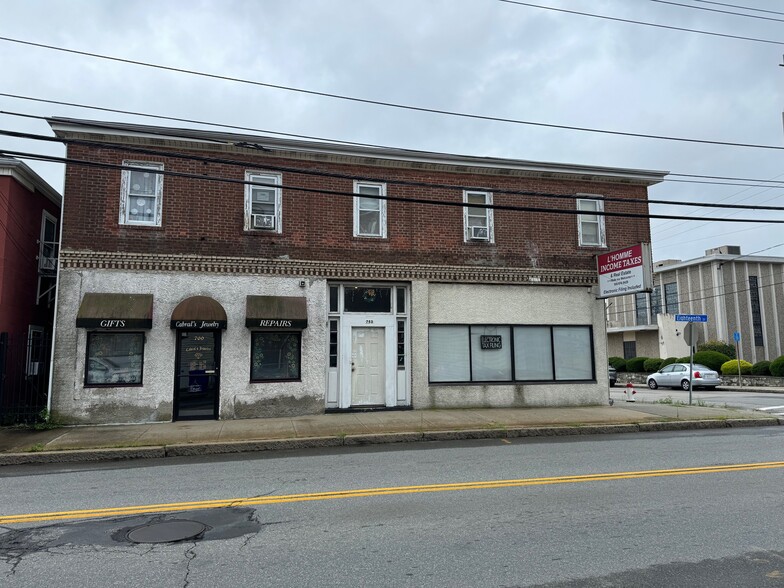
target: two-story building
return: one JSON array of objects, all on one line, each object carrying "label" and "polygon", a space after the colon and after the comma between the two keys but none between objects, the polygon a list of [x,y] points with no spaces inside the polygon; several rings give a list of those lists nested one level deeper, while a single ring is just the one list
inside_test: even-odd
[{"label": "two-story building", "polygon": [[279,416],[359,409],[588,405],[607,401],[604,303],[597,299],[595,256],[600,251],[649,240],[648,219],[604,216],[602,212],[647,214],[647,187],[662,180],[664,172],[534,162],[83,120],[50,119],[51,126],[68,147],[53,395],[53,412],[63,421],[93,423]]},{"label": "two-story building", "polygon": [[654,283],[653,292],[615,298],[607,306],[609,355],[621,357],[681,357],[689,354],[689,347],[683,337],[684,323],[675,321],[676,314],[694,314],[707,315],[707,322],[698,324],[700,341],[717,340],[734,345],[738,333],[741,358],[754,363],[764,360],[772,360],[784,354],[784,257],[757,255],[743,255],[739,246],[721,246],[706,251],[704,256],[688,260],[669,259],[656,262],[653,267]]},{"label": "two-story building", "polygon": [[48,373],[53,322],[60,212],[62,201],[61,195],[26,164],[13,158],[0,158],[0,424],[33,420],[47,405]]}]

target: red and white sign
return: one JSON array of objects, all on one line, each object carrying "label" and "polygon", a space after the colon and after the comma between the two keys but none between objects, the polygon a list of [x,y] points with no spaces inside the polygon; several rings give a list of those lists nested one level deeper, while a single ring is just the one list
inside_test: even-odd
[{"label": "red and white sign", "polygon": [[646,291],[650,290],[652,278],[650,248],[649,244],[643,243],[603,254],[597,255],[597,267],[599,279],[599,298],[606,298]]}]

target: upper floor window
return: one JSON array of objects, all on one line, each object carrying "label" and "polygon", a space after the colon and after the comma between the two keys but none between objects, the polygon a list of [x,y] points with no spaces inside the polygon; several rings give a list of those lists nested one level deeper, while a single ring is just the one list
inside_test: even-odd
[{"label": "upper floor window", "polygon": [[[493,209],[489,208],[472,206],[464,206],[464,241],[487,241],[493,244],[494,238]],[[463,191],[463,202],[467,204],[492,205],[492,192]]]},{"label": "upper floor window", "polygon": [[164,170],[163,164],[134,161],[123,161],[123,166],[133,167],[138,169],[122,171],[120,210],[120,224],[134,225],[161,226],[163,186],[163,175],[155,172]]},{"label": "upper floor window", "polygon": [[652,320],[656,321],[656,315],[661,314],[662,309],[661,286],[654,286],[650,296],[651,306],[651,310]]},{"label": "upper floor window", "polygon": [[650,324],[650,320],[648,310],[648,295],[645,293],[636,293],[635,296],[636,322],[637,326],[641,326]]},{"label": "upper floor window", "polygon": [[46,211],[43,211],[39,243],[39,253],[38,257],[39,265],[39,271],[48,274],[57,271],[58,244],[57,233],[57,218]]},{"label": "upper floor window", "polygon": [[578,234],[580,246],[605,247],[606,243],[604,216],[590,213],[603,212],[603,201],[598,199],[577,198],[577,209],[586,213],[578,215]]},{"label": "upper floor window", "polygon": [[377,196],[386,196],[386,185],[381,183],[354,182],[354,193],[359,195],[354,198],[354,223],[353,236],[386,238],[387,234],[386,219],[386,200],[377,198]]},{"label": "upper floor window", "polygon": [[246,171],[245,177],[247,182],[253,182],[261,185],[245,184],[245,230],[258,230],[282,233],[282,191],[279,186],[283,183],[281,174]]}]

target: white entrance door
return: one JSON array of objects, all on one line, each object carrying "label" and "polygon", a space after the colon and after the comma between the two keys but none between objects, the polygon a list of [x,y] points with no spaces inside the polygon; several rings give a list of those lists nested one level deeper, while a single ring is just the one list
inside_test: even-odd
[{"label": "white entrance door", "polygon": [[386,401],[386,387],[385,366],[386,360],[385,327],[351,327],[351,405],[384,405]]}]

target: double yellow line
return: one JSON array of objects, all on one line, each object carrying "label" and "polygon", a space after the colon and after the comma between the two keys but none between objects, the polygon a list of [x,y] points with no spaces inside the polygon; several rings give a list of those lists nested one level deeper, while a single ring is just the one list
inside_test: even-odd
[{"label": "double yellow line", "polygon": [[674,476],[784,468],[784,462],[760,462],[756,463],[683,468],[552,477],[503,480],[377,488],[302,494],[280,495],[144,505],[123,507],[79,510],[0,516],[0,525],[105,517],[111,517],[229,507],[241,507],[312,501],[436,492],[492,489],[544,485]]}]

